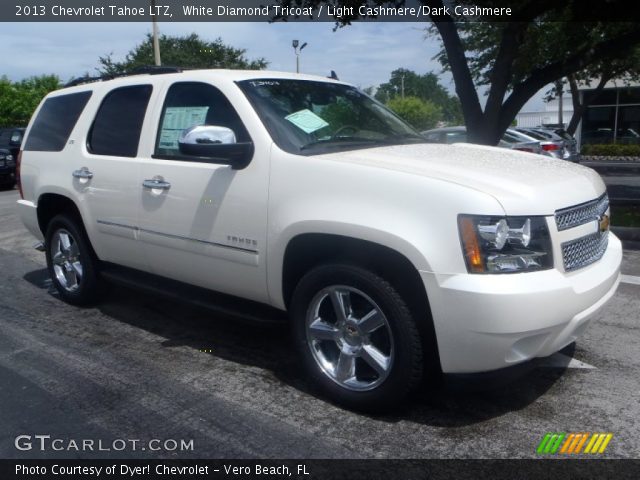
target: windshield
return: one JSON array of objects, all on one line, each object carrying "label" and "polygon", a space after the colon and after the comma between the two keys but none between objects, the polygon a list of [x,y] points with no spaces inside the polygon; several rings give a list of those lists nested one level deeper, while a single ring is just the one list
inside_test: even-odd
[{"label": "windshield", "polygon": [[253,105],[265,126],[278,146],[289,153],[310,155],[336,151],[396,144],[417,143],[427,143],[426,139],[384,106],[351,86],[327,82],[317,81],[282,79],[258,79],[238,82],[240,87]]}]

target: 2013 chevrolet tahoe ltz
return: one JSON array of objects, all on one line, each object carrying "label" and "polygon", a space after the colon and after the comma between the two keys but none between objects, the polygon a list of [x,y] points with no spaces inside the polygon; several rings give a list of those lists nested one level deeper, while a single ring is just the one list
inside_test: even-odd
[{"label": "2013 chevrolet tahoe ltz", "polygon": [[73,86],[48,94],[34,114],[26,133],[19,169],[21,198],[18,203],[24,225],[44,243],[49,272],[63,300],[80,305],[96,299],[104,265],[115,265],[288,311],[295,342],[309,375],[327,397],[354,409],[392,408],[423,380],[425,372],[468,373],[496,370],[554,353],[576,339],[617,288],[622,254],[620,241],[608,230],[608,200],[602,180],[592,169],[534,154],[466,144],[429,145],[424,138],[385,107],[348,84],[326,78],[261,71],[207,70],[158,74],[143,74]]}]

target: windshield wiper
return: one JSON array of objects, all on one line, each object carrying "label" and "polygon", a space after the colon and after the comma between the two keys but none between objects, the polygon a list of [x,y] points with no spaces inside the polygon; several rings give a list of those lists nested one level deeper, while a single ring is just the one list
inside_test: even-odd
[{"label": "windshield wiper", "polygon": [[401,134],[391,135],[385,139],[391,143],[401,143],[398,141],[405,140],[416,140],[422,143],[428,143],[428,140],[424,137],[420,135],[412,133],[405,133]]}]

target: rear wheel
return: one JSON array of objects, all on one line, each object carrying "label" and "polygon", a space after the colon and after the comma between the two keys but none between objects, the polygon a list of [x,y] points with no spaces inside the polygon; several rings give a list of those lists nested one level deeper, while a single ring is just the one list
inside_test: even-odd
[{"label": "rear wheel", "polygon": [[64,300],[71,304],[82,305],[90,304],[97,299],[100,289],[97,266],[97,262],[84,229],[74,218],[65,214],[54,216],[49,223],[45,239],[47,266],[54,285]]},{"label": "rear wheel", "polygon": [[293,295],[291,310],[294,337],[307,371],[326,395],[338,403],[357,410],[378,411],[397,406],[422,379],[422,352],[420,338],[413,318],[406,304],[390,283],[370,271],[352,265],[326,265],[315,268],[302,278]]}]

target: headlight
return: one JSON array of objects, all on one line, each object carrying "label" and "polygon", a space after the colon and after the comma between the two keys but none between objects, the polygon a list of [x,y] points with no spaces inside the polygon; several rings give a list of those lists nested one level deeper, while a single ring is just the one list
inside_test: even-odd
[{"label": "headlight", "polygon": [[550,237],[546,222],[544,217],[496,217],[469,215],[459,215],[458,220],[461,242],[467,268],[470,273],[512,273],[548,269],[553,267],[553,262]]}]

